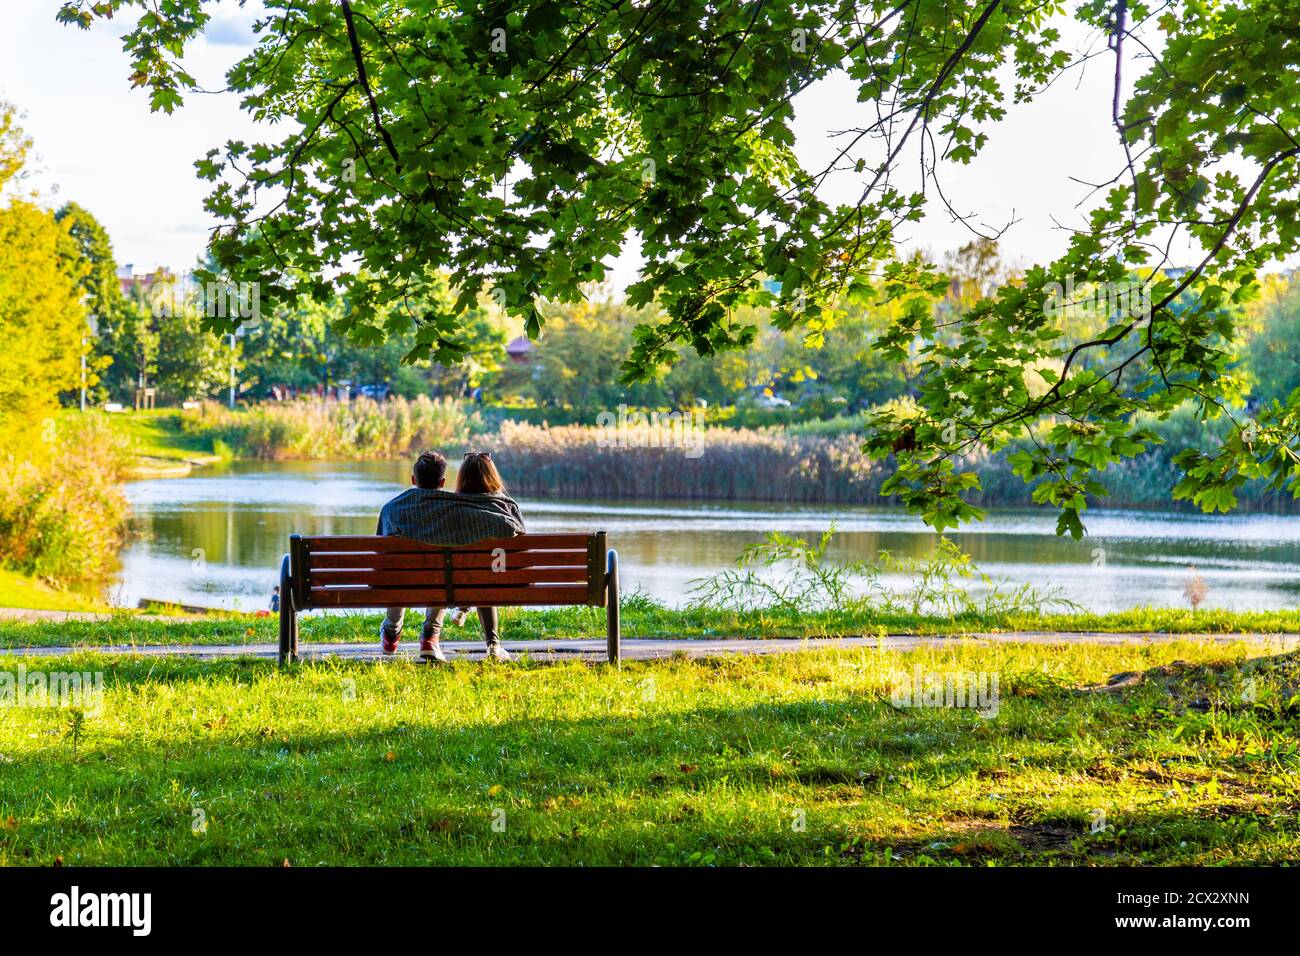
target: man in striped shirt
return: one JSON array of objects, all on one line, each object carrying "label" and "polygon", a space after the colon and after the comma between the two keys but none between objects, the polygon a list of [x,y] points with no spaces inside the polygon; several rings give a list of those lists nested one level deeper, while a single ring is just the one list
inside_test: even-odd
[{"label": "man in striped shirt", "polygon": [[[444,490],[447,461],[440,453],[427,452],[420,455],[413,466],[411,478],[412,487],[385,504],[380,513],[376,534],[406,537],[436,546],[461,546],[487,539],[510,537],[526,531],[517,503],[506,494],[481,494],[455,493]],[[421,656],[444,663],[447,659],[438,646],[445,608],[427,608],[421,635]],[[382,651],[386,654],[394,653],[399,643],[404,616],[404,608],[388,608],[381,630]],[[479,614],[490,658],[504,660],[509,657],[499,643],[496,608],[479,608]]]}]

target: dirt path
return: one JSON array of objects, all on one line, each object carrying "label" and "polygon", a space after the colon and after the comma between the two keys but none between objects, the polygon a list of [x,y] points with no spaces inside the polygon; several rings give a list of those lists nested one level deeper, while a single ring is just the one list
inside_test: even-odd
[{"label": "dirt path", "polygon": [[[1245,642],[1280,653],[1300,648],[1300,634],[1234,634],[1182,635],[1178,634],[1025,632],[940,636],[893,635],[880,639],[873,637],[852,637],[828,639],[624,639],[623,656],[630,660],[664,659],[679,654],[696,657],[736,654],[769,654],[822,649],[875,649],[883,643],[885,649],[907,650],[961,640],[994,643],[1068,644],[1083,643],[1103,646],[1167,642],[1185,639],[1227,644]],[[276,658],[277,645],[262,643],[224,645],[84,645],[76,647],[40,647],[0,649],[0,654],[15,656],[54,656],[84,651],[143,656],[178,656],[207,660],[239,657]],[[505,641],[508,651],[545,660],[577,659],[604,660],[605,640],[576,639],[572,640]],[[301,648],[302,657],[309,660],[330,657],[364,660],[382,659],[376,643],[306,643]],[[483,645],[477,642],[444,640],[443,647],[450,659],[475,659],[483,656]],[[415,659],[416,644],[405,642],[396,657]]]}]

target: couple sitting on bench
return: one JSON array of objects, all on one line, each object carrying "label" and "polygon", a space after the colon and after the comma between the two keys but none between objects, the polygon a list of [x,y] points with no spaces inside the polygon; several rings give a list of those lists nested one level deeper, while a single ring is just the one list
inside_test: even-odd
[{"label": "couple sitting on bench", "polygon": [[279,663],[285,667],[298,659],[300,613],[320,609],[385,608],[381,639],[384,654],[396,654],[406,608],[425,608],[420,655],[429,662],[447,660],[439,645],[446,608],[478,608],[490,660],[510,660],[499,639],[497,607],[589,607],[606,609],[606,659],[617,667],[621,658],[618,557],[605,531],[526,534],[518,506],[506,493],[498,471],[486,453],[469,453],[459,471],[456,493],[443,490],[447,462],[440,454],[422,454],[412,469],[412,488],[383,506],[376,535],[291,535],[280,569]]},{"label": "couple sitting on bench", "polygon": [[[426,451],[413,465],[410,489],[385,504],[381,512],[376,534],[383,536],[399,536],[438,546],[462,546],[489,539],[509,538],[526,532],[518,504],[505,493],[505,486],[488,453],[467,453],[457,475],[455,493],[444,490],[447,462],[442,455]],[[446,607],[427,607],[420,637],[420,656],[428,661],[445,663],[447,659],[439,645]],[[476,608],[486,640],[488,660],[510,661],[510,655],[500,644],[497,607]],[[404,607],[388,607],[380,632],[383,654],[394,654],[400,641],[405,611]],[[457,612],[458,621],[463,620],[464,610]]]}]

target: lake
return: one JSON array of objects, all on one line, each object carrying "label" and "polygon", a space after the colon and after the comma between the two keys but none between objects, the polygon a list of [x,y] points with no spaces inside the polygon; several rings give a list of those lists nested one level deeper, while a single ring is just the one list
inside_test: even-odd
[{"label": "lake", "polygon": [[[129,482],[136,538],[122,555],[122,568],[111,595],[115,603],[133,607],[142,598],[247,610],[266,607],[290,534],[373,534],[379,507],[408,484],[408,463],[235,462],[196,470],[192,477]],[[1141,606],[1187,606],[1182,592],[1194,566],[1209,587],[1205,606],[1241,610],[1284,609],[1300,605],[1300,516],[1213,516],[1131,511],[1097,511],[1088,518],[1089,535],[1079,542],[1054,535],[1055,515],[1048,511],[1001,510],[951,536],[989,575],[1052,590],[1090,610],[1102,612]],[[639,588],[672,605],[684,604],[688,582],[731,565],[740,550],[773,529],[813,538],[835,521],[838,529],[831,556],[846,560],[872,559],[883,549],[900,556],[920,556],[932,549],[936,536],[917,519],[889,508],[796,506],[766,503],[519,500],[530,532],[606,530],[620,554],[624,591]]]}]

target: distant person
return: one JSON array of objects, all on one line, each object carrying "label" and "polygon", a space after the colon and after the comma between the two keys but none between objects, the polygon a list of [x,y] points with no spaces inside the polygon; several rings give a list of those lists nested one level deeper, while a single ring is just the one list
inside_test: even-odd
[{"label": "distant person", "polygon": [[[461,546],[492,538],[511,537],[526,531],[519,507],[506,493],[501,478],[487,453],[467,454],[457,481],[468,480],[484,487],[496,486],[496,492],[455,493],[444,490],[446,461],[441,454],[428,452],[421,454],[412,467],[411,488],[383,505],[376,534],[405,537],[439,546]],[[445,663],[446,658],[439,645],[446,608],[428,607],[421,631],[420,652],[423,659]],[[490,660],[509,661],[511,656],[500,644],[497,608],[477,608]],[[404,608],[388,608],[380,632],[383,654],[396,653],[404,621]],[[467,469],[472,477],[463,478]]]},{"label": "distant person", "polygon": [[280,603],[281,599],[279,586],[275,586],[271,597],[269,607],[271,612],[278,613],[280,609]]}]

